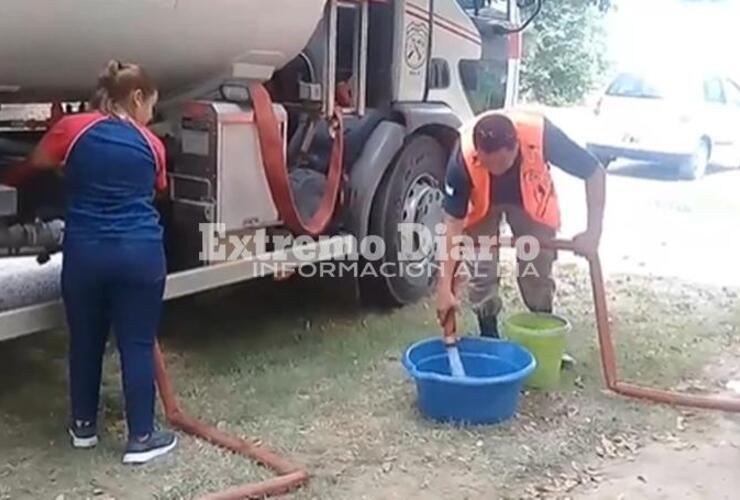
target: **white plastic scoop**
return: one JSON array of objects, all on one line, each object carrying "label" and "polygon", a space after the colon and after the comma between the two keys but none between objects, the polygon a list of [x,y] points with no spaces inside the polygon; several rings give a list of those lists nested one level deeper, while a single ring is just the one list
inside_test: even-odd
[{"label": "white plastic scoop", "polygon": [[466,375],[457,344],[456,331],[456,320],[454,310],[451,310],[447,315],[443,325],[444,331],[444,339],[446,343],[446,349],[452,377],[465,377]]},{"label": "white plastic scoop", "polygon": [[465,372],[458,348],[456,345],[447,345],[447,351],[452,377],[465,377]]}]

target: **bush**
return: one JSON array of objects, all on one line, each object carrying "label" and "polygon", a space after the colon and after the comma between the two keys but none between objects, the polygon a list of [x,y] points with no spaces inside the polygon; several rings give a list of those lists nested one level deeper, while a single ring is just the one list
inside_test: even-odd
[{"label": "bush", "polygon": [[603,1],[585,0],[545,0],[540,14],[524,35],[524,58],[522,62],[522,91],[525,98],[549,105],[565,105],[579,102],[600,83],[600,79],[608,69],[607,36],[603,20],[609,4]]}]

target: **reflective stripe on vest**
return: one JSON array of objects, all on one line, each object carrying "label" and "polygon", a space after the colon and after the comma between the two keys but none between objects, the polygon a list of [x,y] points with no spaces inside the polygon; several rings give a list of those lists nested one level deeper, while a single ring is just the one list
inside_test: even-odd
[{"label": "reflective stripe on vest", "polygon": [[545,160],[543,147],[544,137],[544,118],[540,113],[518,110],[488,112],[477,117],[470,123],[463,126],[460,130],[460,140],[462,156],[471,181],[471,192],[468,212],[465,223],[466,229],[480,222],[488,213],[491,205],[496,203],[493,197],[492,175],[479,162],[474,143],[474,129],[479,120],[492,114],[503,114],[513,122],[519,139],[522,159],[520,171],[520,185],[524,210],[534,220],[556,230],[560,228],[560,212],[557,197],[548,166]]}]

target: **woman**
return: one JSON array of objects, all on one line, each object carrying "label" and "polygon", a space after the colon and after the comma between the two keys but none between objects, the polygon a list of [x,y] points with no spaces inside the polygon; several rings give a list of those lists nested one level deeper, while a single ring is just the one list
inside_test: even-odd
[{"label": "woman", "polygon": [[92,104],[94,112],[64,117],[51,128],[32,155],[29,163],[38,168],[63,168],[66,194],[66,226],[63,247],[62,291],[70,333],[69,374],[71,401],[71,420],[69,432],[75,448],[90,448],[97,444],[97,419],[102,361],[109,330],[113,328],[120,356],[129,437],[123,460],[126,464],[141,464],[171,451],[178,441],[173,433],[154,430],[155,395],[153,349],[159,320],[166,275],[162,230],[154,203],[155,188],[162,191],[166,187],[165,154],[163,144],[145,127],[151,121],[158,94],[153,82],[139,66],[114,62],[109,63],[100,77]]}]

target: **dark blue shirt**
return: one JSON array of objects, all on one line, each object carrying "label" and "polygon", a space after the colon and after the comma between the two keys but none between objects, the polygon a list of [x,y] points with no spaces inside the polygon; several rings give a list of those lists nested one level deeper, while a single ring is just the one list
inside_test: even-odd
[{"label": "dark blue shirt", "polygon": [[[590,153],[571,139],[559,128],[545,118],[544,127],[543,151],[546,162],[559,168],[570,174],[582,179],[586,179],[592,175],[597,168],[602,168],[598,160]],[[445,188],[444,209],[450,216],[460,219],[466,218],[468,210],[471,191],[471,181],[458,144],[454,149],[447,166]],[[513,166],[501,176],[497,176],[492,184],[493,198],[496,204],[512,204],[520,206],[523,204],[520,183],[521,157],[518,157]]]},{"label": "dark blue shirt", "polygon": [[66,197],[65,239],[101,239],[162,240],[162,229],[154,202],[155,188],[164,189],[166,183],[164,149],[159,139],[146,129],[126,120],[91,113],[66,117],[53,127],[41,143],[42,150],[49,156],[63,165]]}]

